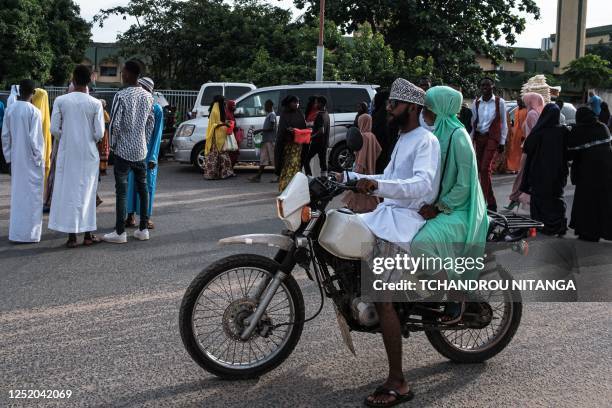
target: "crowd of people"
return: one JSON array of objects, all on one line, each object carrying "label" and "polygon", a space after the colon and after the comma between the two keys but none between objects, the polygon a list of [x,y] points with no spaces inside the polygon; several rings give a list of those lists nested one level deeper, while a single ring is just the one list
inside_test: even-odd
[{"label": "crowd of people", "polygon": [[96,208],[102,201],[97,194],[100,177],[106,174],[110,153],[113,152],[116,200],[116,222],[114,231],[104,235],[103,240],[114,243],[127,243],[126,227],[136,227],[135,213],[139,214],[139,226],[133,234],[137,240],[149,240],[149,230],[154,228],[151,217],[156,186],[157,162],[163,127],[163,115],[161,107],[153,101],[154,82],[149,78],[140,77],[140,66],[135,62],[128,60],[122,70],[122,79],[126,87],[115,95],[110,115],[106,110],[106,102],[88,94],[92,74],[88,66],[78,65],[73,71],[71,84],[66,94],[56,98],[50,113],[48,94],[42,89],[36,88],[32,80],[24,80],[14,87],[3,115],[2,132],[2,148],[5,159],[11,170],[11,195],[9,240],[17,243],[40,242],[45,206],[49,213],[48,229],[68,234],[67,248],[78,248],[77,234],[84,233],[83,245],[89,246],[102,241],[94,233],[97,229]]},{"label": "crowd of people", "polygon": [[[115,95],[110,115],[106,110],[106,102],[89,96],[90,71],[85,65],[76,67],[68,93],[57,98],[50,112],[48,94],[28,80],[12,87],[7,109],[1,106],[3,165],[13,168],[10,240],[20,242],[36,242],[40,240],[43,210],[49,212],[49,228],[68,234],[67,247],[78,247],[76,234],[85,233],[83,244],[91,245],[101,240],[96,236],[96,208],[102,201],[96,193],[100,176],[105,175],[112,150],[116,191],[116,218],[114,231],[102,237],[108,242],[127,243],[126,228],[137,227],[133,237],[146,241],[154,225],[151,218],[156,187],[158,157],[164,118],[162,108],[153,102],[153,80],[140,77],[139,65],[129,60],[121,70],[125,88]],[[546,104],[539,93],[527,93],[519,100],[511,123],[503,97],[496,96],[494,81],[484,77],[480,83],[480,96],[468,107],[458,87],[451,87],[459,97],[458,107],[452,116],[453,123],[462,127],[470,137],[479,184],[487,209],[497,211],[498,205],[492,186],[492,175],[501,160],[505,171],[517,174],[506,210],[512,210],[521,205],[529,208],[531,217],[545,224],[544,233],[562,236],[570,226],[580,238],[591,241],[612,238],[612,222],[606,210],[612,203],[612,163],[609,139],[610,114],[607,104],[591,91],[587,105],[578,109],[575,126],[567,127],[561,112],[562,102]],[[318,156],[322,176],[327,174],[327,151],[330,132],[330,120],[325,96],[312,95],[303,111],[297,97],[289,95],[282,101],[277,118],[273,101],[265,101],[265,125],[254,133],[260,135],[260,168],[249,181],[260,182],[266,166],[274,166],[280,191],[285,188],[298,171],[312,176],[311,160]],[[371,104],[359,102],[354,124],[363,134],[364,146],[356,155],[353,167],[357,173],[365,175],[383,174],[395,155],[400,137],[397,121],[388,121],[390,93],[381,89]],[[210,107],[205,148],[205,179],[222,179],[233,177],[243,131],[235,126],[235,103],[217,95]],[[344,196],[344,204],[358,214],[375,211],[382,198],[369,194],[351,193]],[[575,204],[568,224],[563,194],[568,175],[576,187]],[[418,126],[435,134],[440,125],[431,120],[433,110],[428,107],[419,111]],[[426,77],[415,85],[425,93],[434,88]],[[454,150],[449,160],[457,160]]]}]

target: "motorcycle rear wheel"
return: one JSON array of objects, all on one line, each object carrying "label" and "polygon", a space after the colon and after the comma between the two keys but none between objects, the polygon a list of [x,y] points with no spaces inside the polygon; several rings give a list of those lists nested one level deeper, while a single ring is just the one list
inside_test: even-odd
[{"label": "motorcycle rear wheel", "polygon": [[[256,378],[272,370],[282,363],[292,352],[300,338],[304,322],[304,305],[302,293],[295,279],[289,275],[284,279],[252,336],[244,342],[239,336],[243,320],[252,313],[257,303],[253,296],[257,286],[257,282],[273,276],[278,269],[278,264],[269,258],[253,254],[241,254],[227,257],[212,264],[201,272],[192,282],[184,295],[180,310],[179,321],[180,334],[184,345],[190,356],[205,370],[221,378],[234,380]],[[278,323],[292,323],[275,328]],[[286,316],[282,316],[282,310],[286,310]]]},{"label": "motorcycle rear wheel", "polygon": [[[426,330],[425,334],[432,345],[439,353],[453,362],[469,364],[483,362],[493,357],[502,351],[509,344],[519,327],[522,315],[522,305],[520,293],[513,292],[511,293],[502,293],[500,302],[495,303],[489,302],[495,318],[496,312],[501,321],[498,327],[489,327],[493,323],[482,329],[448,330]],[[496,269],[500,277],[511,280],[511,275],[502,267],[498,265]],[[482,340],[483,336],[489,336]]]}]

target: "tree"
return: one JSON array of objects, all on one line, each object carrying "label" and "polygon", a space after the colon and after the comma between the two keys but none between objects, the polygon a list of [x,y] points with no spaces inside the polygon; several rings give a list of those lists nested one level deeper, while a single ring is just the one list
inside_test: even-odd
[{"label": "tree", "polygon": [[80,63],[91,36],[90,26],[79,16],[80,10],[72,0],[0,0],[0,83],[4,86],[29,78],[43,84],[50,81],[54,84],[63,84],[67,81],[74,64]]},{"label": "tree", "polygon": [[612,69],[609,68],[610,63],[596,55],[588,54],[583,57],[576,59],[569,63],[567,67],[564,68],[564,77],[572,83],[582,87],[583,95],[586,101],[587,88],[597,87],[608,82],[612,74]]},{"label": "tree", "polygon": [[44,83],[48,78],[53,58],[52,51],[49,45],[41,34],[42,27],[44,23],[44,16],[42,2],[34,0],[0,0],[0,82],[5,86],[9,84],[16,83],[25,78],[30,78]]},{"label": "tree", "polygon": [[91,25],[80,17],[80,8],[71,0],[49,0],[44,2],[45,8],[45,24],[43,28],[47,38],[48,43],[53,55],[53,59],[50,72],[50,83],[54,85],[64,85],[70,76],[75,64],[79,63],[83,60],[85,52],[91,38]]},{"label": "tree", "polygon": [[[338,23],[344,33],[352,33],[362,24],[369,24],[373,32],[383,34],[386,42],[396,51],[403,50],[409,59],[418,56],[433,57],[437,74],[447,82],[457,83],[465,87],[471,86],[469,81],[476,81],[481,72],[480,68],[475,64],[475,53],[482,53],[496,62],[511,59],[513,50],[496,46],[496,42],[503,38],[508,45],[513,45],[516,41],[516,36],[525,30],[525,18],[516,14],[517,10],[522,13],[530,13],[539,19],[539,9],[533,0],[490,0],[485,2],[470,0],[363,0],[359,1],[337,0],[326,4],[326,16]],[[293,0],[297,8],[306,9],[306,19],[314,20],[318,17],[319,0]]]}]

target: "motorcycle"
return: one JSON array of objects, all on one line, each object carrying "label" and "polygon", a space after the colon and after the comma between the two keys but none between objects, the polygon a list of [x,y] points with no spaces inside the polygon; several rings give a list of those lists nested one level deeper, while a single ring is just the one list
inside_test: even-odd
[{"label": "motorcycle", "polygon": [[[279,234],[252,234],[221,239],[221,245],[263,245],[276,248],[277,252],[273,259],[256,254],[246,253],[228,256],[208,266],[190,284],[182,301],[179,320],[181,338],[188,353],[206,371],[225,379],[245,379],[258,377],[276,368],[290,355],[299,340],[305,323],[315,318],[322,310],[325,298],[331,299],[336,312],[343,339],[354,354],[350,332],[381,333],[375,306],[361,300],[361,254],[364,243],[372,242],[374,238],[358,216],[345,209],[326,209],[333,199],[346,191],[355,191],[355,185],[339,183],[333,178],[314,178],[298,173],[276,201],[278,215],[288,229]],[[440,319],[445,315],[444,302],[417,303],[394,303],[401,323],[403,336],[407,337],[413,332],[423,331],[431,344],[440,354],[457,363],[477,363],[492,358],[507,346],[516,332],[521,320],[522,305],[519,293],[504,293],[464,303],[460,316],[449,323]],[[512,249],[525,253],[528,247],[526,240],[533,237],[542,224],[517,214],[489,212],[488,242],[512,242]],[[310,280],[316,282],[322,299],[315,315],[306,319],[303,295],[293,275],[296,266],[302,267]],[[513,279],[502,266],[496,264],[494,254],[488,254],[485,274],[496,274],[505,279]],[[355,127],[348,134],[348,145],[354,152],[361,148],[361,136]]]}]

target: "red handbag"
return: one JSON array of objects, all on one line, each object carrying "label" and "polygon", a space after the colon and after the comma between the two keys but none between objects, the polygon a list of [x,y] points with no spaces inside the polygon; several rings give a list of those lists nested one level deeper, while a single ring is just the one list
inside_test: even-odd
[{"label": "red handbag", "polygon": [[311,140],[312,133],[312,129],[294,129],[294,142],[298,144],[310,144]]}]

